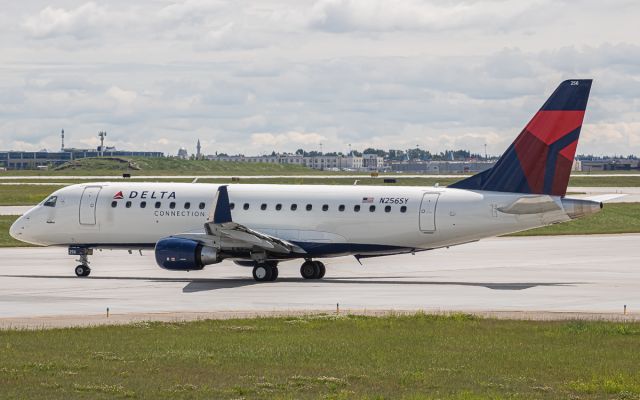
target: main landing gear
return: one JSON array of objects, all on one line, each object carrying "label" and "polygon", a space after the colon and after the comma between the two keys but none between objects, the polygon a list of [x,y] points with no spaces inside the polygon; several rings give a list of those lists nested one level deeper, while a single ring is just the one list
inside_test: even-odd
[{"label": "main landing gear", "polygon": [[266,261],[264,262],[256,263],[253,269],[253,274],[254,280],[260,282],[271,281],[275,281],[278,276],[278,261]]},{"label": "main landing gear", "polygon": [[[278,276],[278,261],[265,261],[263,262],[255,262],[253,269],[253,276],[254,280],[260,282],[275,281]],[[307,259],[302,265],[300,269],[301,276],[305,279],[321,279],[324,277],[326,270],[325,265],[319,261],[314,261]]]},{"label": "main landing gear", "polygon": [[88,256],[93,254],[93,250],[89,248],[79,247],[74,247],[70,246],[68,250],[69,255],[78,255],[79,257],[77,261],[81,263],[75,269],[76,276],[81,277],[86,277],[90,275],[91,270],[89,267],[89,263]]},{"label": "main landing gear", "polygon": [[306,260],[302,265],[300,269],[301,276],[305,279],[321,279],[324,277],[326,270],[325,266],[322,262],[318,261]]}]

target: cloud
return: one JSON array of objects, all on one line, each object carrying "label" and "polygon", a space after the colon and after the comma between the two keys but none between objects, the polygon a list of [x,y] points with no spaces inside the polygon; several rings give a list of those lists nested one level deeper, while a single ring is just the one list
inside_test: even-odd
[{"label": "cloud", "polygon": [[285,146],[291,149],[294,146],[306,145],[311,148],[317,147],[322,141],[328,139],[324,136],[317,133],[310,133],[291,131],[291,132],[275,134],[273,133],[257,133],[251,134],[251,145],[267,149],[270,146],[277,148]]},{"label": "cloud", "polygon": [[457,2],[440,2],[413,0],[400,1],[391,3],[383,0],[319,0],[313,5],[309,18],[309,26],[315,29],[333,32],[366,31],[424,30],[428,31],[467,28],[485,23],[496,25],[505,20],[518,16],[530,8],[541,4],[526,4],[518,2],[491,1]]},{"label": "cloud", "polygon": [[257,154],[274,150],[292,151],[300,147],[328,151],[382,147],[408,148],[417,146],[434,151],[467,146],[472,150],[501,154],[562,79],[588,76],[595,79],[579,153],[640,152],[640,38],[636,33],[640,3],[625,0],[611,4],[587,0],[578,3],[562,1],[509,2],[496,0],[449,0],[384,2],[380,0],[278,0],[222,2],[188,0],[83,2],[35,0],[13,3],[0,14],[0,42],[4,51],[0,77],[0,137],[2,146],[56,149],[59,145],[58,132],[64,127],[70,144],[92,143],[98,130],[109,131],[109,144],[123,149],[140,147],[174,154],[180,146],[192,149],[199,137],[208,152]]},{"label": "cloud", "polygon": [[74,37],[77,39],[83,39],[96,34],[102,28],[110,24],[111,19],[106,8],[98,5],[92,2],[89,2],[71,10],[66,10],[62,8],[56,8],[49,6],[41,10],[37,15],[26,18],[23,24],[23,26],[32,38],[41,39],[66,35]]}]

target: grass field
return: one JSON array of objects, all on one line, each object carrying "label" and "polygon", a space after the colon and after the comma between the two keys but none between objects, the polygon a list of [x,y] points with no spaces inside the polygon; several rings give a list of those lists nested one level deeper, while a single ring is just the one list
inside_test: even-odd
[{"label": "grass field", "polygon": [[565,235],[590,234],[640,233],[640,203],[612,203],[606,204],[601,212],[579,219],[568,222],[522,232],[514,234],[513,236]]},{"label": "grass field", "polygon": [[92,399],[123,398],[171,399],[175,398],[280,399],[397,399],[505,399],[639,399],[640,392],[640,325],[635,323],[502,321],[476,318],[464,315],[442,316],[415,315],[377,318],[325,316],[191,322],[187,323],[140,323],[135,325],[38,331],[0,331],[0,393],[2,398]]},{"label": "grass field", "polygon": [[33,205],[38,203],[44,199],[53,192],[65,186],[63,185],[0,185],[0,206],[21,205]]}]

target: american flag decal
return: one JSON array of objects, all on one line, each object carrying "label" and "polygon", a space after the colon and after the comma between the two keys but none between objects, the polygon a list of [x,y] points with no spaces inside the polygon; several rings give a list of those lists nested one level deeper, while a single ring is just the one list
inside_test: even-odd
[{"label": "american flag decal", "polygon": [[363,203],[372,203],[374,202],[374,198],[372,197],[363,197],[362,202]]}]

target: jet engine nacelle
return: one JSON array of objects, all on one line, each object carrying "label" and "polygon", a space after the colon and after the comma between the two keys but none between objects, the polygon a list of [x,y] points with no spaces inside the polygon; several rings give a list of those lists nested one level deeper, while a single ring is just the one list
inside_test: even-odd
[{"label": "jet engine nacelle", "polygon": [[157,264],[162,268],[170,270],[201,270],[206,265],[218,263],[222,261],[216,250],[196,241],[188,239],[170,237],[161,239],[156,243],[155,250],[155,256]]}]

